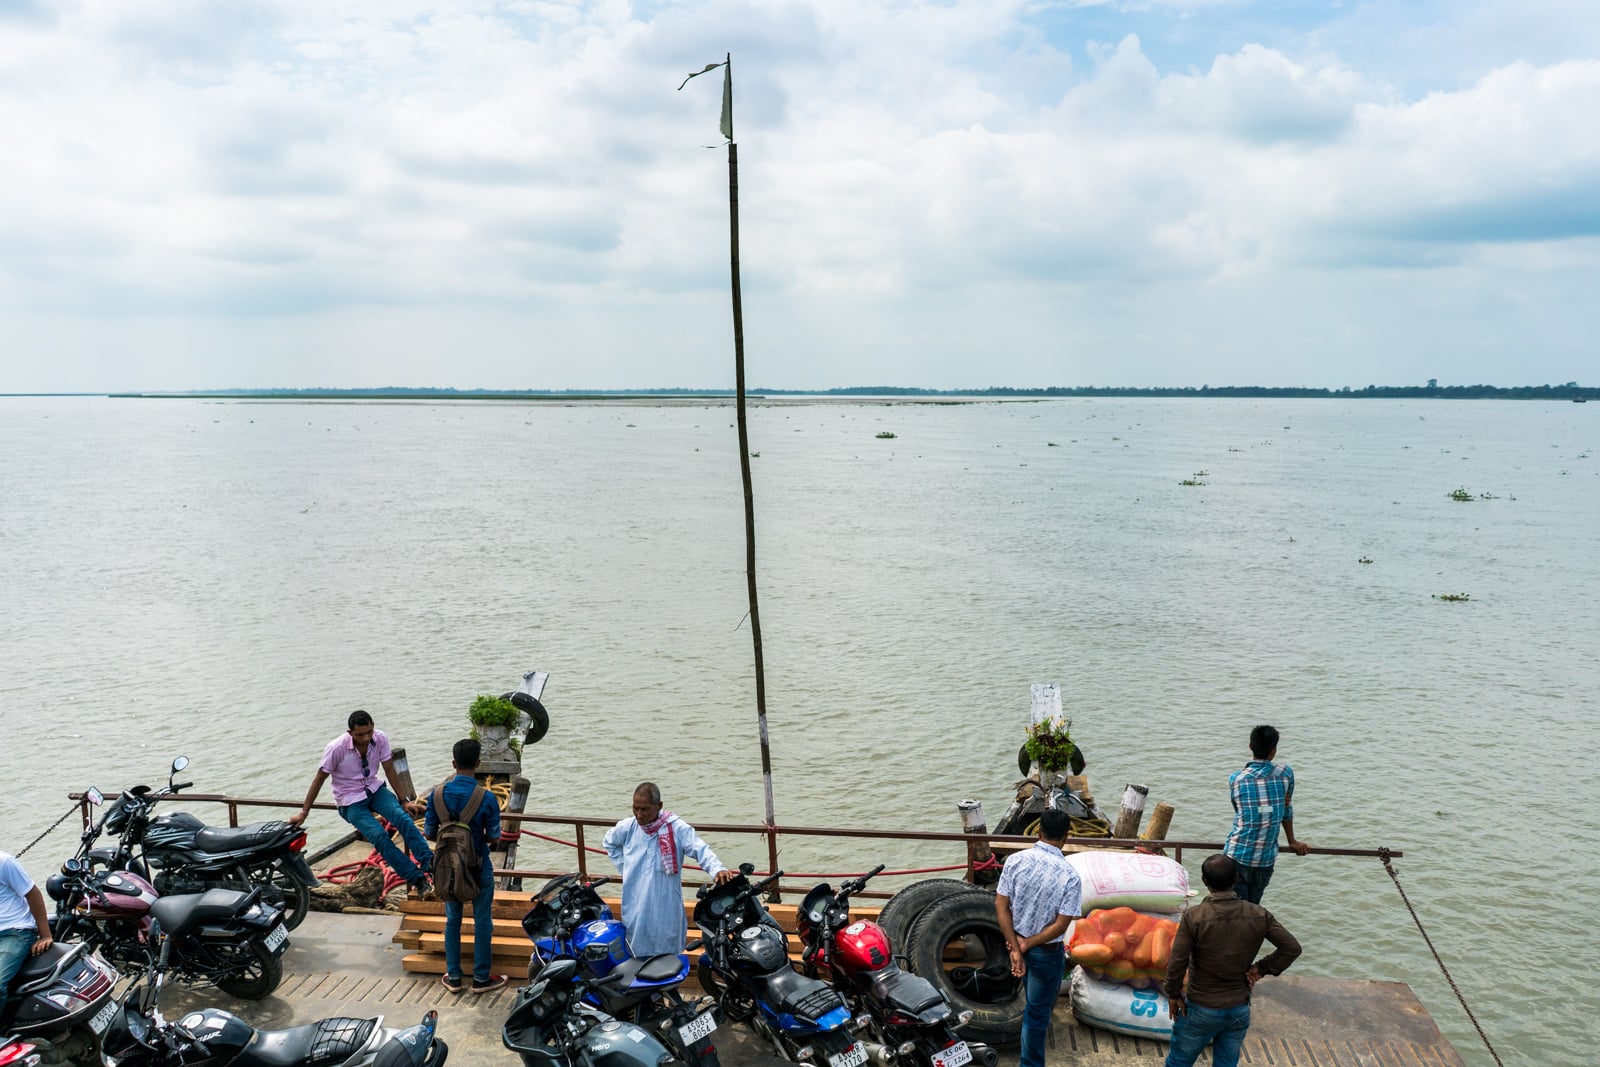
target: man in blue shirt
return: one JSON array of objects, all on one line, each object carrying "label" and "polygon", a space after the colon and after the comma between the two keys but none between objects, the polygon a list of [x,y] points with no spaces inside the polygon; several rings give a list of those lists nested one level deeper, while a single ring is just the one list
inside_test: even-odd
[{"label": "man in blue shirt", "polygon": [[1278,838],[1280,825],[1291,849],[1298,855],[1308,854],[1309,844],[1296,838],[1293,828],[1293,806],[1294,774],[1288,764],[1274,764],[1280,733],[1269,724],[1252,729],[1249,742],[1253,758],[1246,767],[1230,776],[1230,794],[1235,813],[1234,825],[1224,846],[1224,854],[1235,861],[1237,872],[1235,892],[1239,899],[1258,905],[1272,876],[1278,850]]},{"label": "man in blue shirt", "polygon": [[[474,969],[471,990],[476,994],[492,991],[508,983],[504,975],[491,975],[493,927],[494,878],[490,846],[501,834],[500,806],[493,794],[486,794],[469,822],[473,848],[480,864],[479,891],[472,904],[474,923]],[[435,796],[441,794],[447,814],[453,822],[461,817],[479,786],[475,774],[480,764],[481,746],[479,740],[468,738],[455,742],[452,755],[455,775],[435,790]],[[463,989],[461,958],[461,931],[465,904],[447,899],[445,932],[446,970],[441,982],[449,992],[458,993]],[[434,799],[430,796],[425,815],[425,835],[430,840],[436,839],[441,823]]]},{"label": "man in blue shirt", "polygon": [[996,910],[999,926],[1008,947],[1013,977],[1026,978],[1026,1005],[1021,1034],[1020,1067],[1044,1067],[1045,1038],[1065,970],[1065,948],[1062,942],[1067,927],[1081,912],[1081,884],[1078,875],[1061,851],[1071,824],[1067,813],[1051,808],[1042,814],[1039,825],[1039,841],[1030,849],[1007,858],[997,887]]}]

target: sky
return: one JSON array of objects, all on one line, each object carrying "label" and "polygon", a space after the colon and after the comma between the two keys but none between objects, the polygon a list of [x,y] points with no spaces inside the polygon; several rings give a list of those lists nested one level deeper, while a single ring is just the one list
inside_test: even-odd
[{"label": "sky", "polygon": [[1334,3],[1237,0],[719,0],[675,2],[320,0],[0,0],[0,393],[385,386],[527,389],[725,388],[733,385],[728,152],[718,129],[721,71],[678,86],[687,74],[732,55],[746,377],[753,388],[1067,386],[1534,384],[1600,381],[1600,9],[1590,0],[1438,0]]}]

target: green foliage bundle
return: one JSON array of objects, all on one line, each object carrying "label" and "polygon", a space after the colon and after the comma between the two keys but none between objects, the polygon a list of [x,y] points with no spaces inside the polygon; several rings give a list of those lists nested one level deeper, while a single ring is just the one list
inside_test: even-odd
[{"label": "green foliage bundle", "polygon": [[480,694],[469,707],[468,718],[474,727],[504,727],[509,729],[517,724],[520,718],[520,711],[507,700],[500,697]]},{"label": "green foliage bundle", "polygon": [[1076,746],[1070,736],[1071,719],[1052,718],[1043,720],[1028,728],[1025,749],[1029,758],[1038,762],[1042,772],[1047,773],[1069,769]]}]

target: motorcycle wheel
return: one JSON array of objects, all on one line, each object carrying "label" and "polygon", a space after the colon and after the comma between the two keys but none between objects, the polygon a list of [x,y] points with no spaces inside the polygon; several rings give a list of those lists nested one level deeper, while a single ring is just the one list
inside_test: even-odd
[{"label": "motorcycle wheel", "polygon": [[309,888],[295,880],[293,876],[281,867],[273,865],[251,872],[251,879],[256,884],[266,886],[267,891],[262,898],[284,911],[284,919],[287,929],[293,930],[299,926],[310,910],[311,896]]},{"label": "motorcycle wheel", "polygon": [[242,945],[220,950],[225,962],[241,964],[231,975],[218,979],[216,983],[219,989],[239,999],[256,1000],[266,997],[278,987],[282,977],[282,961],[259,940],[253,940]]},{"label": "motorcycle wheel", "polygon": [[772,1050],[773,1054],[780,1059],[792,1062],[796,1061],[796,1056],[783,1038],[767,1020],[757,1012],[751,1019],[751,1026],[761,1040]]}]

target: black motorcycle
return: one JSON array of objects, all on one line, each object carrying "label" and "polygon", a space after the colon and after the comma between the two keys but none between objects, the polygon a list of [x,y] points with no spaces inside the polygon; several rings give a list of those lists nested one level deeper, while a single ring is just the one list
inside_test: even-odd
[{"label": "black motorcycle", "polygon": [[524,1067],[668,1067],[676,1062],[667,1047],[640,1025],[616,1019],[583,1001],[586,993],[623,980],[617,973],[597,980],[581,975],[576,960],[559,957],[543,968],[531,985],[520,990],[502,1030],[503,1045],[520,1056]]},{"label": "black motorcycle", "polygon": [[[114,968],[87,944],[66,945],[58,942],[37,956],[28,956],[14,979],[4,1013],[0,1017],[0,1034],[13,1034],[17,1046],[7,1059],[6,1044],[0,1041],[0,1065],[11,1066],[20,1063],[58,1063],[68,1060],[87,1063],[97,1060],[101,1036],[111,1024],[117,1008],[112,989],[119,976]],[[31,1051],[22,1052],[21,1044],[31,1045]]]},{"label": "black motorcycle", "polygon": [[214,1007],[189,1012],[174,1022],[166,1020],[157,1008],[163,979],[171,965],[171,940],[163,941],[160,957],[127,989],[103,1040],[103,1063],[110,1067],[444,1067],[449,1047],[435,1036],[437,1013],[429,1009],[418,1024],[404,1029],[382,1027],[382,1018],[333,1017],[286,1030],[259,1030],[232,1013]]},{"label": "black motorcycle", "polygon": [[124,791],[107,811],[105,830],[120,835],[118,846],[92,850],[89,862],[131,872],[151,882],[161,895],[197,893],[217,888],[241,890],[263,887],[265,901],[283,912],[288,929],[296,928],[310,909],[310,889],[320,884],[303,855],[307,839],[306,831],[281,820],[253,823],[234,828],[209,826],[187,811],[153,815],[157,802],[192,787],[193,783],[174,783],[175,774],[188,766],[187,758],[180,755],[172,762],[168,786],[156,792],[143,785]]},{"label": "black motorcycle", "polygon": [[[77,854],[46,880],[45,890],[56,904],[50,927],[55,940],[86,942],[124,970],[146,965],[160,936],[168,939],[171,973],[186,981],[211,984],[240,999],[258,999],[272,993],[282,979],[281,957],[289,936],[280,911],[262,901],[261,887],[247,893],[224,889],[167,897],[160,896],[151,884],[130,871],[92,867],[87,858],[104,827],[104,817],[84,831]],[[85,793],[92,804],[103,800],[97,789]]]},{"label": "black motorcycle", "polygon": [[719,1057],[711,1037],[717,1026],[713,1011],[700,1011],[682,996],[679,988],[690,972],[687,956],[675,953],[635,958],[627,946],[625,925],[613,917],[609,906],[594,890],[612,879],[607,878],[585,883],[576,873],[556,877],[536,895],[521,924],[535,946],[529,969],[530,980],[554,959],[569,958],[577,960],[579,977],[597,980],[618,974],[618,979],[597,985],[587,999],[611,1016],[633,1020],[657,1035],[676,1057],[692,1067],[719,1067]]},{"label": "black motorcycle", "polygon": [[758,895],[779,879],[781,871],[752,884],[747,877],[755,870],[748,862],[730,882],[700,888],[694,916],[703,949],[697,974],[701,985],[715,1000],[724,1017],[750,1026],[780,1058],[814,1064],[818,1067],[862,1067],[869,1055],[864,1044],[857,1041],[851,1029],[865,1027],[869,1020],[853,1019],[843,999],[829,984],[796,972],[790,964],[785,933],[760,903]]}]

